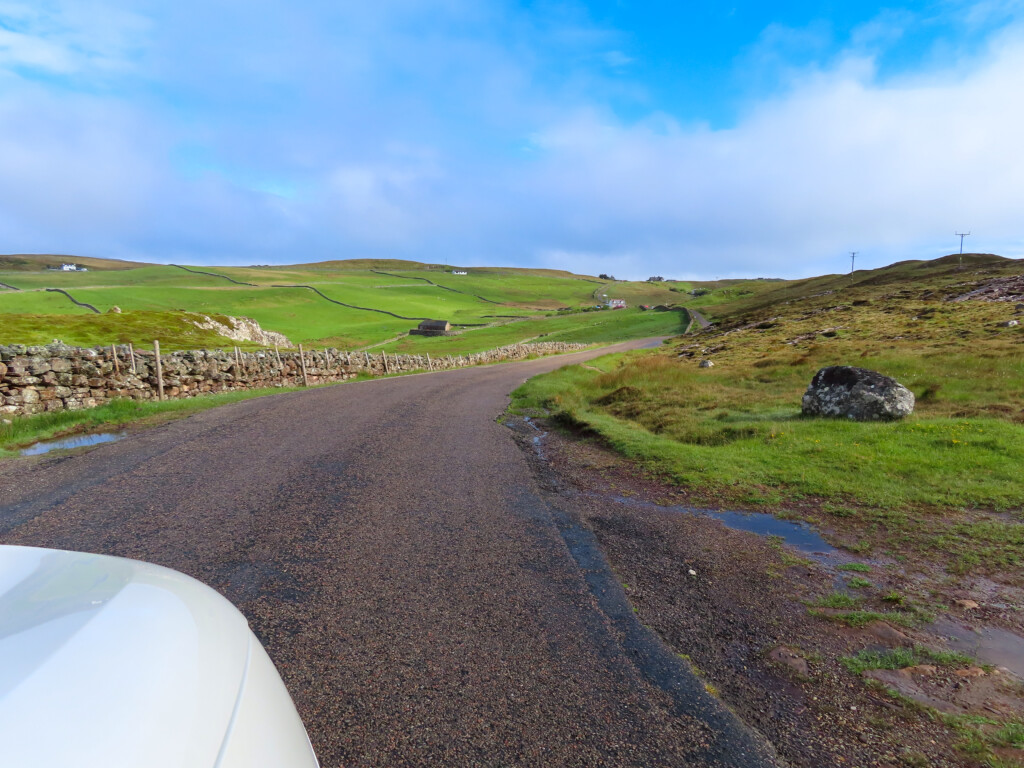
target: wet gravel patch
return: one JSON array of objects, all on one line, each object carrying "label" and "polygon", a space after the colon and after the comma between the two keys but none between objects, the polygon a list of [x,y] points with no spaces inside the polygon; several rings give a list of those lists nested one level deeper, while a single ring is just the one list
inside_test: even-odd
[{"label": "wet gravel patch", "polygon": [[[531,430],[522,430],[520,443],[546,493],[596,538],[638,618],[676,652],[686,658],[716,696],[770,741],[786,763],[795,766],[851,765],[862,766],[979,766],[982,762],[957,747],[961,734],[919,706],[894,697],[848,671],[838,660],[865,650],[883,651],[920,642],[934,645],[936,637],[925,629],[897,627],[879,622],[855,630],[811,613],[810,606],[836,588],[836,571],[780,545],[779,541],[728,528],[710,517],[683,515],[658,505],[679,496],[675,490],[642,473],[592,439],[551,431],[538,452]],[[968,687],[984,692],[1001,685],[1012,705],[1018,685],[996,671],[976,685],[947,669],[920,685],[935,694],[950,693],[954,712],[997,704],[994,700],[971,700]]]}]

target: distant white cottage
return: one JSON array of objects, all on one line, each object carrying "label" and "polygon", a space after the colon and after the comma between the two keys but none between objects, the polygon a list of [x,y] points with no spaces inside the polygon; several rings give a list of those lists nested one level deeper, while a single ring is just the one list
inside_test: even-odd
[{"label": "distant white cottage", "polygon": [[451,274],[456,275],[467,275],[468,273],[467,271],[463,270],[453,270],[452,269]]},{"label": "distant white cottage", "polygon": [[626,301],[621,299],[609,299],[607,302],[607,306],[613,309],[617,309],[626,308]]},{"label": "distant white cottage", "polygon": [[87,267],[71,263],[64,263],[57,267],[47,267],[47,269],[58,271],[87,272],[88,271]]}]

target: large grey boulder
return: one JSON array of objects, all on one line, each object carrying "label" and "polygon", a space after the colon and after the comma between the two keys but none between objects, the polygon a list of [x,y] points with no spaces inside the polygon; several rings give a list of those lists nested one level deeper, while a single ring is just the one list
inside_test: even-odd
[{"label": "large grey boulder", "polygon": [[913,393],[893,379],[876,372],[861,368],[845,366],[832,366],[818,370],[802,399],[802,410],[805,415],[818,416],[841,417],[859,421],[900,419],[912,413],[916,401]]}]

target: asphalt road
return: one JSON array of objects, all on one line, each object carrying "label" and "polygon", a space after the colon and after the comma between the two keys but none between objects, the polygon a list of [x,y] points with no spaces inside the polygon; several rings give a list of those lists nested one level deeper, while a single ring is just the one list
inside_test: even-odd
[{"label": "asphalt road", "polygon": [[651,641],[605,598],[619,593],[602,582],[600,563],[581,564],[579,542],[568,544],[565,511],[553,509],[510,429],[497,423],[512,389],[532,375],[603,352],[337,386],[236,403],[145,431],[77,455],[0,462],[0,542],[99,552],[151,561],[186,572],[220,590],[241,609],[281,670],[323,765],[554,766],[767,765],[759,743],[709,697],[684,693],[703,689],[679,668],[652,670]]}]

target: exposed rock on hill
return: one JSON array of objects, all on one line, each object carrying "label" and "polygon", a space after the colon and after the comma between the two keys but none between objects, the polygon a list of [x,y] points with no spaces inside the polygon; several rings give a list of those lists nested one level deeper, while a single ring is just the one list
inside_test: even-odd
[{"label": "exposed rock on hill", "polygon": [[970,291],[950,298],[951,301],[979,300],[992,301],[1019,301],[1024,295],[1024,275],[1011,276],[995,278],[982,283]]},{"label": "exposed rock on hill", "polygon": [[213,331],[220,335],[233,340],[254,342],[267,347],[277,345],[287,347],[293,346],[289,339],[281,333],[262,329],[257,321],[250,318],[225,316],[226,323],[222,323],[204,314],[205,321],[193,321],[196,326],[202,329]]},{"label": "exposed rock on hill", "polygon": [[867,369],[845,366],[831,366],[818,370],[802,399],[802,410],[805,415],[839,417],[860,421],[900,419],[913,411],[915,400],[913,393],[891,378]]}]

